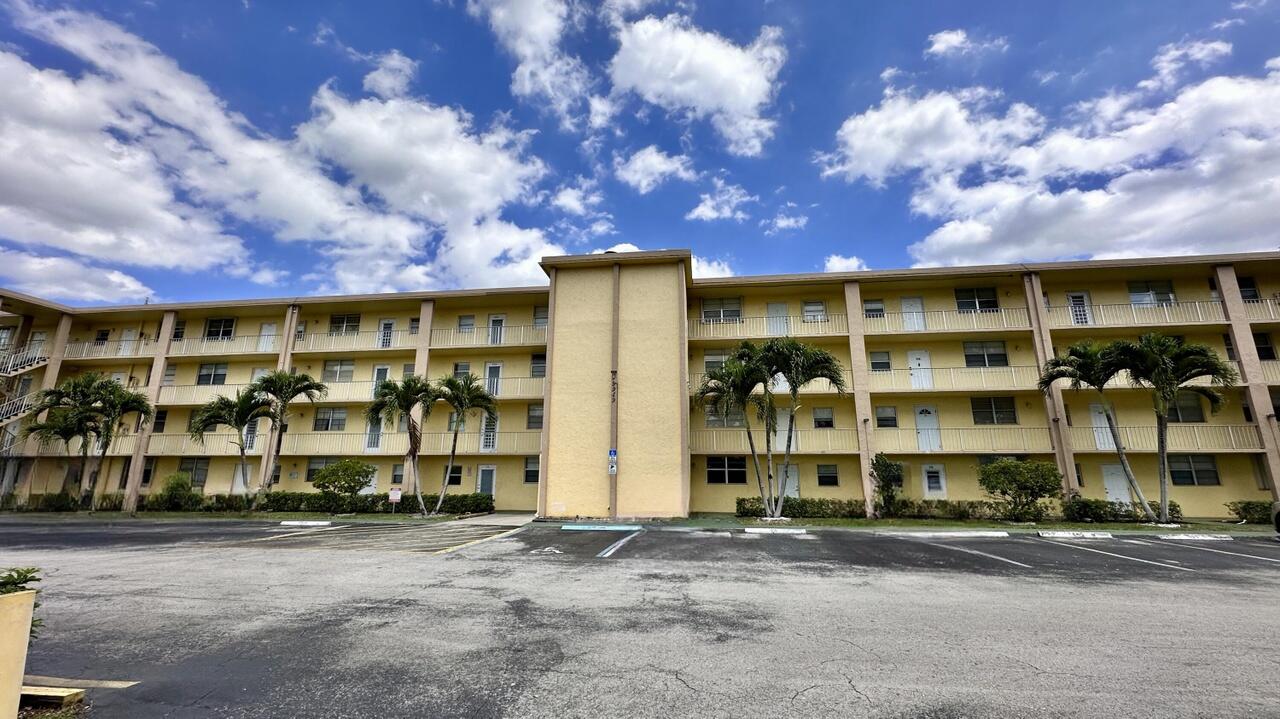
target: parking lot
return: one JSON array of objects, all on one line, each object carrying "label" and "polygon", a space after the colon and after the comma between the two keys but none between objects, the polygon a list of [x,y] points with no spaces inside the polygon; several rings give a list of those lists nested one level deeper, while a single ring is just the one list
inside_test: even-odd
[{"label": "parking lot", "polygon": [[[1273,674],[1280,663],[1280,544],[1269,534],[1218,541],[1132,536],[1088,540],[871,534],[833,529],[790,534],[660,527],[598,531],[534,524],[514,531],[500,522],[481,528],[447,524],[288,528],[258,523],[29,523],[0,520],[0,565],[35,565],[45,569],[45,633],[32,648],[29,673],[88,682],[94,717],[745,716],[1003,717],[1008,716],[1274,716],[1280,697]],[[125,688],[94,687],[102,682],[138,682]]]}]

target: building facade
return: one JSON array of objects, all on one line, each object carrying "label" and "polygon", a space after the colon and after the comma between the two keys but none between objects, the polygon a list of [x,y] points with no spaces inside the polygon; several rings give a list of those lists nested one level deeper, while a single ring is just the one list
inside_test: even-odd
[{"label": "building facade", "polygon": [[[1037,389],[1038,369],[1054,353],[1079,340],[1131,338],[1153,330],[1209,345],[1238,366],[1241,379],[1217,414],[1190,396],[1170,416],[1172,497],[1188,516],[1227,516],[1226,502],[1277,498],[1280,385],[1280,253],[699,279],[692,279],[690,252],[676,250],[546,258],[547,287],[93,308],[75,308],[0,289],[0,372],[5,396],[0,412],[0,483],[19,503],[74,483],[79,466],[75,451],[21,440],[19,430],[35,393],[81,372],[101,371],[148,395],[158,411],[154,423],[132,427],[112,444],[96,492],[121,492],[132,480],[146,493],[170,474],[184,470],[207,495],[254,488],[269,469],[265,449],[279,442],[282,458],[273,488],[305,491],[316,471],[337,458],[359,456],[379,468],[372,492],[403,486],[404,428],[366,425],[362,412],[379,380],[413,373],[433,378],[469,372],[481,377],[500,403],[497,422],[471,418],[464,424],[451,491],[492,493],[499,510],[532,510],[549,517],[665,517],[733,510],[736,498],[756,494],[740,422],[690,405],[691,390],[739,341],[789,335],[832,351],[846,367],[847,395],[819,382],[802,388],[796,429],[796,470],[787,487],[796,496],[861,499],[870,486],[869,458],[881,452],[905,464],[907,497],[979,500],[978,467],[997,456],[1052,460],[1083,497],[1130,499],[1095,393]],[[273,437],[265,421],[249,437],[255,462],[248,478],[239,476],[237,448],[225,431],[194,441],[186,431],[192,410],[218,394],[232,394],[263,372],[289,368],[309,373],[330,386],[324,400],[296,404],[286,431]],[[1148,393],[1119,382],[1108,392],[1131,463],[1149,497],[1157,495],[1155,423]],[[441,404],[424,421],[421,474],[428,493],[443,482],[452,420]]]}]

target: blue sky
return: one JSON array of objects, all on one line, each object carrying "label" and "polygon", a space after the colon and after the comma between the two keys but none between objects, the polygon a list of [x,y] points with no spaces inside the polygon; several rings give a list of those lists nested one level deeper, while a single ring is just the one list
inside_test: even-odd
[{"label": "blue sky", "polygon": [[472,0],[363,3],[123,2],[63,4],[0,0],[0,284],[81,304],[525,284],[541,281],[538,256],[614,248],[690,247],[702,276],[1222,251],[1276,249],[1280,199],[1280,2],[856,3],[844,1]]}]

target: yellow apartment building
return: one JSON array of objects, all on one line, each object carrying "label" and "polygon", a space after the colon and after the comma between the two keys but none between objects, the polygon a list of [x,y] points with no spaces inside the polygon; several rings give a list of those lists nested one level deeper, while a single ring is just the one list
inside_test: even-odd
[{"label": "yellow apartment building", "polygon": [[[755,495],[745,434],[736,421],[689,405],[692,388],[739,342],[788,335],[830,350],[845,364],[849,392],[841,396],[823,382],[803,387],[796,428],[797,465],[786,486],[793,496],[861,499],[870,488],[869,461],[878,452],[905,463],[908,497],[978,500],[977,468],[999,455],[1055,461],[1068,487],[1088,497],[1130,500],[1095,394],[1059,389],[1045,396],[1035,386],[1044,359],[1080,339],[1132,338],[1153,330],[1209,345],[1238,365],[1241,379],[1217,414],[1190,396],[1170,416],[1172,496],[1190,517],[1226,517],[1229,500],[1275,500],[1280,461],[1276,408],[1280,401],[1280,253],[693,279],[688,250],[545,257],[546,287],[76,308],[0,289],[0,372],[4,395],[0,411],[0,483],[20,501],[59,490],[78,475],[74,451],[21,440],[19,430],[35,393],[79,372],[102,371],[149,395],[157,418],[117,438],[99,475],[97,492],[117,492],[133,481],[146,493],[168,474],[185,470],[206,494],[242,492],[268,472],[265,447],[278,440],[283,455],[273,488],[304,491],[317,470],[340,457],[361,457],[379,468],[371,492],[403,486],[404,427],[366,425],[362,412],[379,380],[413,373],[433,378],[467,371],[483,378],[499,401],[498,420],[465,423],[450,491],[491,493],[499,510],[529,510],[548,517],[667,517],[733,511],[735,498]],[[240,477],[234,437],[215,432],[199,444],[186,433],[191,411],[217,394],[228,394],[276,368],[308,372],[330,387],[323,401],[296,404],[286,432],[271,438],[265,421],[251,432],[252,477]],[[1149,498],[1157,494],[1154,419],[1148,393],[1119,382],[1108,392],[1132,464]],[[435,491],[444,476],[450,436],[448,411],[437,408],[425,419],[421,467],[425,491]]]}]

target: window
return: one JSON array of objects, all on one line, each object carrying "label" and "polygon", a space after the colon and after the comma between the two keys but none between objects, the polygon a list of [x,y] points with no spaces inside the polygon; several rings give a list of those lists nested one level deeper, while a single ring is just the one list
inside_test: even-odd
[{"label": "window", "polygon": [[728,412],[722,414],[714,404],[709,403],[704,406],[705,426],[709,428],[742,428],[745,424],[745,414],[742,408],[734,408]]},{"label": "window", "polygon": [[409,321],[408,330],[410,335],[415,335],[419,334],[421,321],[420,318],[410,318]]},{"label": "window", "polygon": [[1255,278],[1249,277],[1239,277],[1238,282],[1241,298],[1245,301],[1259,301],[1261,296],[1257,286]]},{"label": "window", "polygon": [[349,382],[353,380],[354,376],[354,360],[348,359],[341,360],[326,360],[323,365],[322,377],[322,381],[326,383],[337,382]]},{"label": "window", "polygon": [[537,429],[539,430],[543,428],[543,403],[529,403],[527,413],[527,429],[533,430]]},{"label": "window", "polygon": [[402,378],[413,376],[415,373],[415,365],[412,363],[404,363],[402,366]]},{"label": "window", "polygon": [[730,350],[722,349],[709,349],[704,351],[704,372],[710,372],[719,369],[730,356]]},{"label": "window", "polygon": [[813,424],[814,428],[834,428],[834,417],[833,408],[827,408],[815,407],[813,410]]},{"label": "window", "polygon": [[539,476],[539,468],[540,458],[536,456],[525,458],[523,481],[527,484],[537,484]]},{"label": "window", "polygon": [[999,460],[1006,459],[1015,461],[1024,462],[1029,460],[1029,455],[1021,454],[988,454],[977,456],[977,463],[979,467],[990,465]]},{"label": "window", "polygon": [[341,459],[337,457],[313,457],[308,459],[305,481],[309,482],[313,482],[318,472],[328,466],[337,463]]},{"label": "window", "polygon": [[[448,475],[448,485],[462,485],[462,467],[459,465],[454,465]],[[442,469],[442,479],[444,476],[444,469],[450,469],[446,467]]]},{"label": "window", "polygon": [[400,463],[395,463],[392,467],[391,485],[399,485],[403,484],[404,476],[404,464]]},{"label": "window", "polygon": [[224,363],[206,363],[199,366],[197,378],[197,385],[222,385],[226,383],[226,377],[228,368],[228,364]]},{"label": "window", "polygon": [[341,431],[345,429],[347,414],[346,408],[317,408],[313,424],[313,431]]},{"label": "window", "polygon": [[228,340],[234,338],[235,322],[235,318],[208,318],[205,323],[205,339],[217,341]]},{"label": "window", "polygon": [[548,323],[549,312],[547,306],[535,306],[533,312],[533,327],[546,327]]},{"label": "window", "polygon": [[1268,333],[1253,333],[1253,338],[1259,360],[1265,361],[1277,359],[1276,350]]},{"label": "window", "polygon": [[453,368],[453,376],[457,379],[463,379],[466,375],[470,374],[470,366],[469,362],[455,362]]},{"label": "window", "polygon": [[838,467],[834,464],[817,464],[817,485],[820,487],[832,487],[839,486],[838,475]]},{"label": "window", "polygon": [[95,334],[94,345],[104,345],[108,342],[111,330],[103,329],[101,330],[97,330]]},{"label": "window", "polygon": [[944,469],[939,465],[925,465],[922,469],[924,484],[924,492],[926,497],[943,496],[946,494]]},{"label": "window", "polygon": [[141,481],[141,486],[146,487],[150,485],[154,473],[156,458],[154,457],[149,457],[145,459]]},{"label": "window", "polygon": [[131,462],[132,458],[129,456],[124,456],[123,467],[120,476],[118,489],[124,492],[127,488],[128,477],[131,466]]},{"label": "window", "polygon": [[176,320],[174,324],[171,336],[173,340],[183,340],[185,337],[186,320]]},{"label": "window", "polygon": [[1134,281],[1128,282],[1128,291],[1131,304],[1137,306],[1171,305],[1175,300],[1171,281]]},{"label": "window", "polygon": [[458,318],[458,332],[472,332],[475,327],[475,315],[460,315]]},{"label": "window", "polygon": [[1188,486],[1215,486],[1220,484],[1219,476],[1215,456],[1206,454],[1170,454],[1169,459],[1169,468],[1170,480],[1173,485]]},{"label": "window", "polygon": [[1013,397],[972,397],[971,402],[971,407],[974,425],[1010,425],[1017,424],[1017,419],[1015,405]]},{"label": "window", "polygon": [[1237,361],[1237,357],[1233,342],[1230,334],[1223,334],[1222,336],[1227,359],[1231,361]]},{"label": "window", "polygon": [[360,314],[338,314],[330,316],[329,331],[329,335],[353,335],[358,333],[360,324]]},{"label": "window", "polygon": [[254,449],[256,444],[256,440],[258,436],[258,426],[259,422],[256,418],[245,426],[244,437],[244,442],[246,451],[250,451]]},{"label": "window", "polygon": [[153,432],[158,433],[163,433],[167,422],[167,409],[155,411],[152,423]]},{"label": "window", "polygon": [[803,322],[827,322],[827,316],[825,302],[819,301],[804,301],[802,306]]},{"label": "window", "polygon": [[174,386],[176,382],[177,365],[166,365],[166,366],[162,376],[162,386]]},{"label": "window", "polygon": [[191,480],[192,489],[196,491],[202,491],[207,480],[210,461],[208,458],[185,457],[180,460],[178,472],[187,474]]},{"label": "window", "polygon": [[275,462],[273,467],[271,481],[271,485],[277,485],[281,483],[282,467],[281,463]]},{"label": "window", "polygon": [[301,342],[306,337],[306,321],[299,320],[295,328],[295,341]]},{"label": "window", "polygon": [[1200,396],[1190,392],[1179,392],[1169,408],[1168,419],[1171,422],[1183,423],[1188,422],[1205,422]]},{"label": "window", "polygon": [[450,412],[447,422],[447,431],[452,432],[456,428],[460,431],[465,431],[465,416],[460,419],[456,412]]},{"label": "window", "polygon": [[869,299],[863,301],[863,307],[864,317],[869,318],[883,318],[885,315],[885,305],[883,300],[877,299]]},{"label": "window", "polygon": [[702,303],[702,322],[707,323],[739,322],[741,318],[741,300],[737,298],[721,298],[717,299],[705,299]]},{"label": "window", "polygon": [[970,368],[981,367],[1008,367],[1008,359],[1005,342],[1001,341],[979,341],[977,342],[963,342],[963,348],[965,359],[965,366]]},{"label": "window", "polygon": [[955,290],[955,295],[958,312],[995,311],[999,308],[996,289],[991,287],[984,288],[960,288]]},{"label": "window", "polygon": [[878,406],[874,408],[876,427],[881,428],[894,428],[898,427],[898,420],[895,406]]},{"label": "window", "polygon": [[870,352],[870,367],[871,371],[889,371],[892,369],[891,360],[891,353],[886,351],[877,351],[875,352]]},{"label": "window", "polygon": [[747,470],[746,457],[740,456],[707,456],[707,484],[747,484]]},{"label": "window", "polygon": [[546,377],[546,363],[547,359],[545,353],[535,353],[531,355],[531,377]]}]

